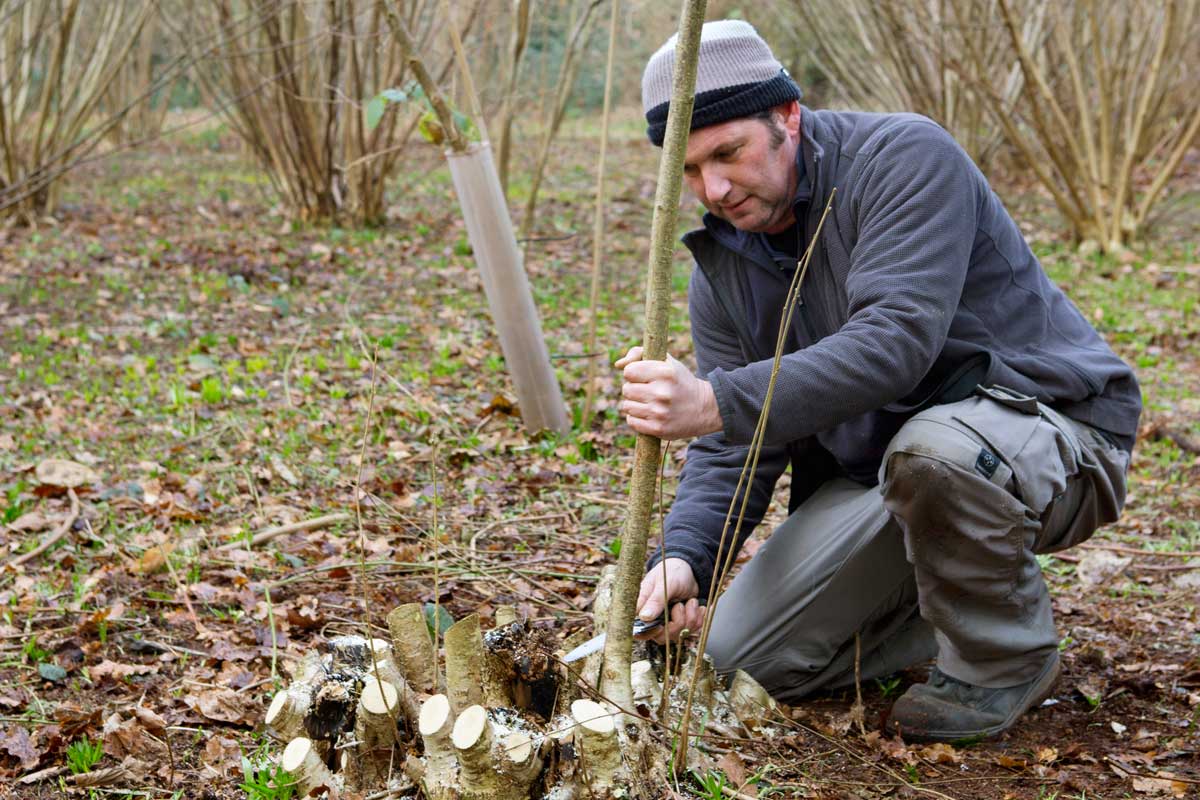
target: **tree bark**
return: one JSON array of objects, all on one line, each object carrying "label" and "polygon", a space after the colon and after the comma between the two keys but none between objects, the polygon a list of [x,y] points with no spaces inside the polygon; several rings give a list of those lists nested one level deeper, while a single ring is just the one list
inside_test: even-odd
[{"label": "tree bark", "polygon": [[[668,317],[670,306],[671,272],[683,166],[694,103],[694,93],[700,36],[707,0],[684,0],[676,49],[673,90],[658,178],[652,226],[643,357],[649,360],[664,360],[667,353]],[[643,571],[662,442],[654,436],[638,434],[627,515],[624,524],[616,584],[609,613],[601,691],[625,712],[632,708],[631,672],[632,630],[637,594]]]}]

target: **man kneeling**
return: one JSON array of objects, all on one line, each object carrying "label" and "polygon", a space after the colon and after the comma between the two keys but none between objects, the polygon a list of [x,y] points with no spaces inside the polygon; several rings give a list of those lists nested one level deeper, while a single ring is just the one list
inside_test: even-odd
[{"label": "man kneeling", "polygon": [[[792,466],[790,515],[728,588],[717,607],[708,648],[719,670],[745,669],[783,702],[853,683],[856,634],[864,680],[937,656],[929,681],[912,687],[896,702],[888,724],[910,738],[950,740],[1002,732],[1050,691],[1060,669],[1050,600],[1035,555],[1074,546],[1120,514],[1141,403],[1136,378],[1045,273],[984,177],[948,133],[921,115],[814,111],[798,103],[802,93],[751,26],[736,20],[704,25],[684,180],[709,213],[685,241],[695,259],[688,301],[699,376],[676,361],[645,361],[636,347],[617,364],[624,369],[621,409],[633,429],[667,439],[694,437],[665,531],[665,595],[672,603],[671,623],[658,637],[700,628],[703,601],[726,554],[717,547],[767,390],[785,298],[800,256],[812,245],[812,258],[793,317],[744,522],[727,546],[737,549],[767,509],[776,480]],[[651,140],[661,147],[669,105],[674,39],[652,56],[643,74],[643,101]],[[640,589],[639,614],[652,620],[663,608],[663,571],[655,556]],[[836,197],[817,242],[812,242],[819,218],[836,186]]]}]

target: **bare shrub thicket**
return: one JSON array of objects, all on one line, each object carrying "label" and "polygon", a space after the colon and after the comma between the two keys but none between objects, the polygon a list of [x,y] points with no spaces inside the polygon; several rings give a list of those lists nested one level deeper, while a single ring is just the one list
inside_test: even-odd
[{"label": "bare shrub thicket", "polygon": [[151,0],[117,0],[97,4],[84,0],[0,0],[0,214],[30,223],[54,210],[63,176],[87,157],[130,110],[130,103],[102,105],[106,93],[133,53],[136,41],[156,6]]},{"label": "bare shrub thicket", "polygon": [[[1004,130],[993,118],[992,107],[1002,113],[1010,112],[1020,93],[1024,79],[1005,33],[996,0],[813,0],[795,5],[798,26],[812,31],[815,62],[845,101],[858,108],[882,111],[911,111],[932,117],[949,130],[982,168],[987,168],[1003,141]],[[1047,4],[1039,0],[1013,0],[1022,23],[1018,34],[1033,48],[1043,39]],[[970,52],[996,89],[994,97],[960,76],[959,62]]]},{"label": "bare shrub thicket", "polygon": [[1200,131],[1200,109],[1194,89],[1200,76],[1200,4],[1195,0],[1145,0],[1111,3],[1088,0],[920,0],[811,0],[795,11],[817,34],[815,52],[819,65],[852,105],[883,110],[910,110],[929,115],[949,129],[986,171],[1001,144],[1011,149],[1052,196],[1076,240],[1112,250],[1125,246],[1145,228],[1168,182]]},{"label": "bare shrub thicket", "polygon": [[[1200,76],[1200,3],[1195,0],[1140,0],[1136,2],[1108,3],[1085,0],[1048,4],[1048,32],[1040,49],[1025,45],[1018,34],[1022,22],[1012,0],[998,0],[1011,51],[1017,56],[1025,82],[1014,114],[1001,114],[992,106],[992,118],[1002,125],[1007,139],[1048,191],[1070,225],[1076,241],[1093,243],[1105,251],[1117,251],[1138,237],[1147,226],[1169,180],[1200,133],[1200,106],[1195,95]],[[994,100],[999,88],[969,51],[962,56],[959,69]]]},{"label": "bare shrub thicket", "polygon": [[181,60],[165,49],[170,43],[161,26],[161,14],[175,11],[160,2],[137,34],[132,37],[132,49],[106,88],[101,106],[103,111],[118,116],[108,138],[116,144],[134,146],[143,141],[156,137],[162,130],[169,104],[170,82],[161,79],[165,74],[172,73]]},{"label": "bare shrub thicket", "polygon": [[[196,75],[217,108],[260,163],[290,214],[302,220],[379,224],[385,217],[384,184],[402,160],[424,106],[418,103],[371,103],[383,90],[403,87],[410,79],[406,56],[388,29],[385,5],[393,5],[412,31],[414,44],[443,80],[452,64],[452,53],[436,0],[207,0],[192,11],[191,24],[220,43],[211,56],[201,60]],[[475,1],[459,15],[460,30],[470,29],[481,4]]]}]

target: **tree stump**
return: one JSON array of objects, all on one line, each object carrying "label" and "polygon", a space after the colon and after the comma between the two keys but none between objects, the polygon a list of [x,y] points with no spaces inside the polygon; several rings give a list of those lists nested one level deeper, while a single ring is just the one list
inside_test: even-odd
[{"label": "tree stump", "polygon": [[[301,659],[293,683],[275,695],[266,714],[267,731],[286,744],[280,763],[296,782],[301,795],[411,791],[417,786],[429,800],[583,800],[587,798],[658,798],[665,787],[673,733],[653,720],[662,695],[661,664],[647,659],[633,664],[635,708],[620,709],[606,702],[581,675],[560,661],[565,645],[551,632],[515,620],[483,633],[476,614],[459,621],[446,636],[444,678],[439,682],[432,642],[425,627],[414,628],[411,605],[389,614],[393,641],[342,635],[327,642]],[[738,672],[727,690],[706,659],[700,668],[700,702],[706,713],[697,716],[694,729],[773,735],[774,702],[746,673]],[[666,706],[677,721],[687,687],[685,676],[675,679]],[[602,612],[596,619],[597,632],[607,625]]]}]

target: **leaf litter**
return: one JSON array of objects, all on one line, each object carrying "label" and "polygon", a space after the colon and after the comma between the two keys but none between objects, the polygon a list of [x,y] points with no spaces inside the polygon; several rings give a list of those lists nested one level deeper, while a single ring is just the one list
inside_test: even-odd
[{"label": "leaf litter", "polygon": [[[0,337],[9,367],[0,384],[0,552],[5,563],[69,517],[68,487],[77,491],[81,512],[61,543],[27,564],[0,572],[0,777],[22,797],[58,797],[55,780],[18,781],[64,765],[67,745],[86,736],[105,745],[95,787],[184,789],[185,796],[240,797],[241,756],[255,752],[266,702],[312,641],[382,623],[379,610],[422,601],[436,626],[476,610],[487,623],[501,604],[564,637],[589,625],[590,577],[614,557],[633,441],[615,414],[616,376],[604,375],[595,427],[563,438],[525,434],[471,259],[448,246],[465,232],[435,180],[418,181],[381,232],[292,229],[253,199],[202,200],[209,219],[197,225],[194,202],[112,202],[113,187],[148,169],[184,198],[196,193],[190,170],[215,170],[239,194],[233,158],[225,144],[218,153],[194,146],[185,165],[165,146],[96,179],[60,223],[39,233],[12,229],[0,243]],[[923,670],[863,686],[865,737],[848,716],[854,693],[826,695],[795,709],[791,732],[775,741],[743,739],[706,756],[748,797],[774,784],[786,796],[911,796],[921,786],[951,797],[1028,797],[1051,792],[1182,797],[1197,787],[1195,710],[1200,704],[1195,602],[1180,561],[1158,550],[1200,550],[1200,459],[1183,447],[1200,427],[1200,324],[1135,279],[1136,263],[1095,268],[1035,228],[1033,244],[1087,314],[1100,308],[1105,332],[1140,370],[1152,407],[1134,464],[1127,516],[1096,538],[1138,553],[1077,550],[1045,561],[1063,640],[1064,675],[1054,700],[997,740],[967,746],[909,744],[879,732],[892,702]],[[601,339],[613,353],[637,340],[641,264],[654,153],[631,141],[614,161],[613,249]],[[577,237],[531,245],[527,264],[569,403],[581,400],[589,253]],[[545,211],[576,231],[590,227],[590,208],[550,196]],[[251,545],[253,534],[338,512],[348,519]],[[1183,263],[1166,269],[1174,294],[1200,291],[1200,271]],[[687,360],[690,347],[682,311],[673,317],[671,352]],[[371,431],[363,430],[374,352],[380,391]],[[587,146],[564,141],[562,163],[591,163]],[[678,447],[668,471],[668,497],[684,456]],[[368,447],[361,485],[355,483],[363,437]],[[764,529],[786,513],[782,494]]]}]

